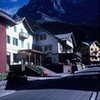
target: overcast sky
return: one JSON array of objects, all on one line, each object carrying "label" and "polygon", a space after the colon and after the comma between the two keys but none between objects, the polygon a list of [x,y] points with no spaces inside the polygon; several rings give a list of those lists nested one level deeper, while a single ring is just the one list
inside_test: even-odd
[{"label": "overcast sky", "polygon": [[7,12],[7,13],[11,15],[15,14],[18,10],[20,8],[24,5],[25,5],[30,1],[28,0],[0,0],[0,8]]}]

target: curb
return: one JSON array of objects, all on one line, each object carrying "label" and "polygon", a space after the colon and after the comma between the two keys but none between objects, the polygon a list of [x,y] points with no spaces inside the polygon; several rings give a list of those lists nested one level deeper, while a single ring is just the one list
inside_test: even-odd
[{"label": "curb", "polygon": [[4,90],[0,91],[0,97],[2,97],[16,92],[15,90]]}]

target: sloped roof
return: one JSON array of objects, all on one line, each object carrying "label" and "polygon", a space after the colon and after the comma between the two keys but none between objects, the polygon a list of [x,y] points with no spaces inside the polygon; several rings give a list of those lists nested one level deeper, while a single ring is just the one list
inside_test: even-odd
[{"label": "sloped roof", "polygon": [[89,43],[87,42],[83,42],[81,43],[86,45],[89,46]]},{"label": "sloped roof", "polygon": [[24,16],[23,18],[20,18],[14,19],[16,23],[19,23],[23,21],[24,20]]},{"label": "sloped roof", "polygon": [[[63,43],[62,37],[63,38],[65,38],[65,35],[67,34],[67,37],[71,36],[73,39],[74,46],[76,46],[76,42],[74,36],[72,32],[68,33],[60,34],[59,35],[59,37],[58,37],[55,35],[44,29],[37,24],[34,25],[35,32],[39,33],[35,30],[41,29],[39,30],[41,30],[52,36],[56,39],[61,43]],[[62,38],[59,38],[60,36],[61,35]]]},{"label": "sloped roof", "polygon": [[30,26],[26,18],[24,17],[22,18],[14,19],[17,25],[18,24],[23,23],[27,30],[33,34],[35,34],[35,33]]},{"label": "sloped roof", "polygon": [[26,49],[22,50],[19,50],[18,53],[21,54],[29,55],[29,53],[34,53],[41,54],[45,54],[42,52],[37,50],[31,49]]},{"label": "sloped roof", "polygon": [[76,46],[76,42],[74,37],[73,32],[69,32],[71,33],[64,33],[56,35],[55,36],[60,39],[64,39],[70,37],[74,38],[73,39],[73,43],[75,47]]},{"label": "sloped roof", "polygon": [[84,44],[88,46],[90,46],[94,43],[97,43],[95,44],[99,46],[97,47],[100,47],[100,43],[96,41],[91,41],[93,42],[88,41],[86,42],[81,42]]},{"label": "sloped roof", "polygon": [[38,25],[36,25],[38,24],[34,25],[34,28],[37,33],[38,28],[39,29],[43,31],[52,36],[58,40],[61,41],[59,38],[55,37],[56,36],[46,30],[42,28]]},{"label": "sloped roof", "polygon": [[10,15],[9,15],[0,8],[0,20],[1,18],[0,22],[3,23],[11,25],[15,25],[16,23],[11,17]]},{"label": "sloped roof", "polygon": [[69,37],[71,37],[72,33],[65,33],[61,34],[55,35],[57,38],[62,39]]}]

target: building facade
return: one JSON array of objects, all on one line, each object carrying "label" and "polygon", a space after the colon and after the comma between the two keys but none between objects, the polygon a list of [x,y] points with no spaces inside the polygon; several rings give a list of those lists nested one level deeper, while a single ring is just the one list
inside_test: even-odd
[{"label": "building facade", "polygon": [[74,47],[74,45],[75,41],[73,40],[72,31],[71,33],[67,33],[58,35],[54,35],[40,27],[41,26],[36,25],[35,28],[34,28],[38,38],[36,44],[36,45],[40,46],[41,50],[45,53],[46,60],[45,58],[47,64],[48,63],[58,63],[62,61],[64,62],[65,59],[61,59],[63,60],[60,59],[64,57],[62,57],[63,55],[64,54],[69,53],[73,53]]},{"label": "building facade", "polygon": [[100,63],[100,45],[97,41],[93,41],[95,42],[91,43],[90,48],[90,61],[93,63],[97,63],[95,62]]},{"label": "building facade", "polygon": [[57,38],[52,34],[38,26],[35,26],[35,30],[34,31],[36,32],[37,36],[38,40],[37,38],[36,44],[33,45],[37,45],[39,49],[40,47],[41,49],[41,51],[45,53],[45,63],[59,62],[57,61],[59,60],[58,57],[54,57],[53,54],[55,54],[59,52],[58,47],[58,45],[60,45],[59,39]]},{"label": "building facade", "polygon": [[6,71],[6,27],[0,23],[0,72]]},{"label": "building facade", "polygon": [[83,63],[86,64],[99,63],[100,63],[100,44],[96,41],[92,41],[94,42],[82,42],[82,43],[78,49],[78,50],[82,55]]},{"label": "building facade", "polygon": [[33,32],[28,25],[27,20],[25,18],[14,20],[16,21],[16,25],[12,26],[7,26],[6,30],[7,36],[6,34],[7,41],[7,45],[6,43],[7,47],[7,52],[6,50],[7,54],[7,63],[10,65],[21,64],[21,61],[19,56],[18,53],[19,50],[32,49],[33,37],[34,32],[33,34]]},{"label": "building facade", "polygon": [[[72,40],[74,39],[73,33],[71,32],[70,33],[58,34],[58,35],[55,35],[55,37],[57,37],[59,39],[64,42],[63,43],[65,43],[65,45],[63,51],[61,53],[73,53],[75,44],[76,45],[75,41]],[[60,47],[59,47],[60,48]],[[65,50],[64,50],[65,49]],[[59,53],[60,53],[60,52]]]},{"label": "building facade", "polygon": [[15,24],[14,20],[7,14],[3,11],[0,9],[0,72],[5,72],[6,70],[6,61],[7,63],[6,54],[6,26],[9,25],[11,26]]}]

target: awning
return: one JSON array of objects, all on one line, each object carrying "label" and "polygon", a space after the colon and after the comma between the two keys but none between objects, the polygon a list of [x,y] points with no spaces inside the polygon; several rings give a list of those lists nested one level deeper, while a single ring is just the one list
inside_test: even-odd
[{"label": "awning", "polygon": [[32,54],[39,54],[43,55],[44,53],[40,51],[36,50],[26,49],[22,50],[19,50],[18,53],[21,54],[29,55]]}]

